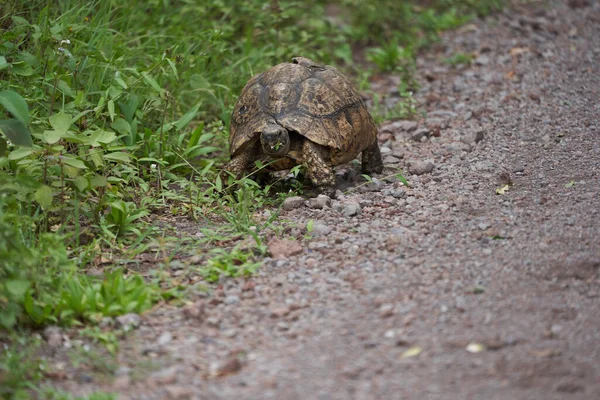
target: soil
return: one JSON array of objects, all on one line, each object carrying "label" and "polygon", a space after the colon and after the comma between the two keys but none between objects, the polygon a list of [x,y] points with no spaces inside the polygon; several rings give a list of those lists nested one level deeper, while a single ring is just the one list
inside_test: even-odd
[{"label": "soil", "polygon": [[[385,121],[380,128],[380,143],[387,168],[374,183],[356,187],[332,200],[291,201],[279,217],[297,226],[269,245],[272,253],[256,276],[243,280],[225,280],[184,307],[164,305],[142,316],[140,325],[122,340],[114,368],[105,375],[84,366],[76,370],[64,363],[68,349],[58,346],[49,355],[49,369],[63,370],[49,383],[79,395],[101,390],[119,393],[121,399],[600,399],[600,6],[596,2],[530,2],[444,34],[441,42],[419,56],[417,65],[420,87],[415,98],[427,116],[416,121]],[[398,77],[386,76],[373,83],[373,89],[397,98]],[[458,53],[475,54],[470,65],[453,66],[444,61]],[[403,187],[392,175],[402,167],[411,187]],[[180,231],[193,232],[196,226],[187,220]],[[294,246],[281,240],[296,239]],[[312,219],[311,229],[302,228]]]}]

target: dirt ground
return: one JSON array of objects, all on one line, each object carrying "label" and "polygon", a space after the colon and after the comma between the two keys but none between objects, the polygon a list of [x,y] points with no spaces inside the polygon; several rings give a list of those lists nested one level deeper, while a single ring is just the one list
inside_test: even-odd
[{"label": "dirt ground", "polygon": [[[380,126],[380,141],[387,169],[374,184],[362,186],[329,203],[323,199],[289,205],[279,219],[295,223],[299,228],[286,230],[284,237],[295,238],[300,245],[294,252],[271,241],[274,258],[267,259],[256,278],[226,282],[184,308],[165,306],[142,316],[140,325],[121,342],[117,368],[112,376],[97,377],[83,370],[68,370],[51,384],[81,395],[101,390],[119,393],[125,399],[600,399],[600,5],[597,1],[533,2],[446,33],[441,43],[419,56],[417,68],[421,87],[415,97],[427,117],[417,121],[387,121]],[[399,78],[382,76],[372,87],[393,97]],[[461,52],[476,55],[471,65],[455,67],[443,61]],[[412,187],[381,179],[402,167]],[[58,347],[48,362],[56,367],[67,350]],[[315,221],[310,232],[301,229],[310,220]]]}]

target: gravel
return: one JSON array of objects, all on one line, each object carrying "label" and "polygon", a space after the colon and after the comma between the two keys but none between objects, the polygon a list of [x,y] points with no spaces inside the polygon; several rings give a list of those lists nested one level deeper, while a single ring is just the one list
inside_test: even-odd
[{"label": "gravel", "polygon": [[[600,244],[600,142],[600,89],[600,4],[575,9],[557,1],[546,4],[532,2],[445,33],[440,43],[417,57],[420,87],[415,99],[431,119],[430,138],[412,142],[410,135],[425,127],[411,120],[382,123],[381,136],[408,175],[409,188],[382,178],[398,172],[397,164],[386,164],[377,190],[338,192],[329,206],[299,197],[285,200],[282,218],[301,228],[313,219],[312,235],[299,229],[290,241],[287,231],[268,233],[270,256],[255,276],[244,280],[229,280],[210,287],[208,295],[194,299],[195,309],[163,303],[129,326],[139,327],[121,340],[115,363],[131,368],[131,380],[119,382],[120,399],[161,399],[177,395],[197,399],[394,399],[600,399]],[[79,380],[63,379],[51,383],[78,396],[98,390],[116,391],[110,379]],[[145,354],[139,349],[154,342],[167,330],[174,335],[159,354]],[[452,67],[442,61],[459,52],[478,55],[470,66]],[[61,346],[48,357],[49,364],[68,355]],[[496,193],[507,172],[512,183],[502,195]],[[272,241],[287,240],[274,252]],[[391,97],[398,85],[389,85]]]}]

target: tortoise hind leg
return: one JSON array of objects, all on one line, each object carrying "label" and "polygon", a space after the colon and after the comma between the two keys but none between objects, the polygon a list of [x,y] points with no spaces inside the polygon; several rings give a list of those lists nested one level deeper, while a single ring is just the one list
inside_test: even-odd
[{"label": "tortoise hind leg", "polygon": [[362,151],[362,173],[367,174],[377,173],[381,173],[383,169],[383,164],[380,151],[377,140],[375,140],[371,145]]},{"label": "tortoise hind leg", "polygon": [[335,187],[336,181],[334,172],[332,167],[326,160],[327,148],[305,139],[302,149],[304,162],[305,162],[308,176],[314,186],[317,187],[318,192],[332,197],[335,193]]}]

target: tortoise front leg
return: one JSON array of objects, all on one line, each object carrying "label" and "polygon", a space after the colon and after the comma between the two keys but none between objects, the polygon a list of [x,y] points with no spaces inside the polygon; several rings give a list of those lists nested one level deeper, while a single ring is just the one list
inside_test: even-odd
[{"label": "tortoise front leg", "polygon": [[307,170],[307,174],[313,185],[317,187],[318,192],[332,197],[335,193],[335,187],[336,181],[334,172],[332,166],[326,161],[328,149],[325,147],[305,139],[302,150],[304,160]]},{"label": "tortoise front leg", "polygon": [[362,173],[367,174],[377,173],[381,173],[383,169],[383,164],[381,155],[377,140],[377,138],[370,146],[363,150],[362,155]]},{"label": "tortoise front leg", "polygon": [[238,180],[250,172],[252,167],[254,163],[258,158],[258,152],[254,151],[243,151],[232,158],[224,167],[220,175],[223,184],[223,188],[228,186],[228,181],[230,176],[233,175],[234,179]]}]

